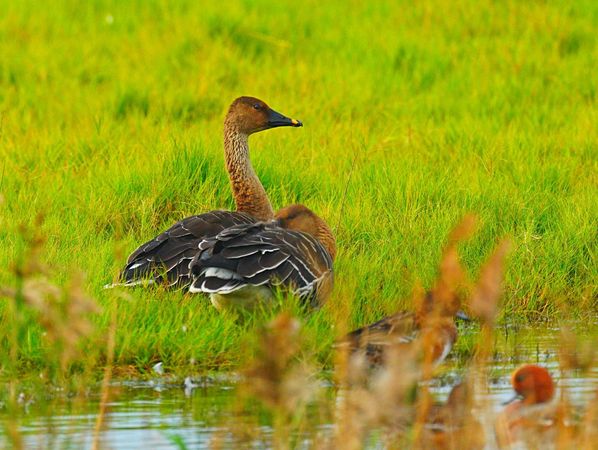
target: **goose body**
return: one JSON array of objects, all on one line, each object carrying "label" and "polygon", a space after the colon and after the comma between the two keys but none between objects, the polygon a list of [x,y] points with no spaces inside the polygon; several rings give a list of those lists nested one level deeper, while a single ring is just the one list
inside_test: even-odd
[{"label": "goose body", "polygon": [[272,297],[274,289],[282,288],[299,297],[303,303],[313,307],[325,301],[333,286],[333,259],[335,255],[334,240],[325,222],[302,205],[293,205],[280,211],[275,221],[235,225],[200,243],[199,250],[190,265],[193,280],[189,291],[209,293],[214,305],[220,309],[235,307],[250,308]]},{"label": "goose body", "polygon": [[156,283],[170,287],[184,287],[189,285],[191,281],[189,264],[198,251],[200,242],[208,237],[216,235],[225,229],[240,224],[250,224],[258,221],[247,213],[226,211],[211,211],[206,213],[186,218],[176,223],[158,236],[142,245],[129,256],[127,263],[120,276],[123,285],[128,286]]},{"label": "goose body", "polygon": [[129,257],[126,265],[120,274],[118,285],[128,286],[162,284],[168,287],[188,287],[191,281],[189,274],[189,264],[198,251],[199,243],[218,234],[228,227],[273,219],[274,213],[265,191],[250,162],[248,140],[251,134],[268,129],[284,126],[299,127],[303,125],[300,121],[286,117],[273,110],[261,100],[251,97],[240,97],[231,104],[224,123],[224,138],[225,160],[237,211],[213,211],[185,218],[156,237],[137,248]]}]

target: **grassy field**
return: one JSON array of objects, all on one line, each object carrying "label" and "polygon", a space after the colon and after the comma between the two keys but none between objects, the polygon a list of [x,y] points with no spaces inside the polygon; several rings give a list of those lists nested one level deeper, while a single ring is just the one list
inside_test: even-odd
[{"label": "grassy field", "polygon": [[[508,262],[502,318],[508,321],[580,318],[593,321],[598,308],[597,227],[598,82],[596,77],[598,5],[595,1],[367,2],[270,2],[253,0],[228,2],[102,1],[87,2],[59,1],[44,9],[32,1],[0,2],[0,286],[16,286],[15,268],[29,253],[24,225],[44,240],[33,256],[47,267],[49,282],[69,290],[82,288],[101,308],[76,337],[95,367],[107,359],[103,345],[113,322],[115,363],[143,371],[160,359],[172,371],[187,367],[192,360],[204,367],[235,367],[246,345],[250,328],[217,313],[205,298],[155,290],[105,291],[101,287],[115,278],[129,251],[183,217],[212,209],[234,207],[223,163],[222,120],[229,103],[239,95],[257,95],[281,113],[303,120],[305,128],[273,130],[251,137],[252,160],[275,208],[302,201],[329,221],[338,239],[335,292],[326,306],[306,319],[313,350],[325,361],[339,329],[362,325],[405,306],[415,284],[431,285],[448,231],[469,211],[479,215],[478,235],[462,247],[463,262],[473,277],[500,237],[509,236],[513,244]],[[38,368],[57,347],[69,347],[71,336],[41,334],[44,311],[37,313],[18,301],[0,303],[0,335],[22,368]],[[82,314],[56,302],[65,327]],[[82,292],[71,292],[67,298],[84,299]]]}]

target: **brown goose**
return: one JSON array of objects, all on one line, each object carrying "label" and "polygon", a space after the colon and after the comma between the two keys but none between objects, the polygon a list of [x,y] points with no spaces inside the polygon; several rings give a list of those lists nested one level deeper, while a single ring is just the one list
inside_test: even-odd
[{"label": "brown goose", "polygon": [[279,211],[274,221],[232,226],[200,243],[198,253],[190,264],[193,280],[189,291],[209,293],[212,303],[218,308],[240,307],[250,309],[258,303],[273,296],[273,289],[280,287],[286,288],[299,297],[304,304],[314,307],[323,303],[331,290],[333,282],[332,264],[336,254],[335,240],[326,222],[303,205],[291,205]]},{"label": "brown goose", "polygon": [[120,285],[131,286],[143,284],[163,284],[169,287],[184,287],[190,285],[189,264],[197,252],[199,243],[206,239],[215,235],[232,226],[254,223],[260,220],[270,220],[275,216],[266,193],[250,162],[248,140],[251,134],[261,131],[282,126],[301,127],[302,123],[297,120],[288,118],[273,110],[261,100],[251,97],[239,97],[231,104],[224,122],[224,145],[226,166],[230,180],[237,211],[213,211],[183,219],[155,238],[142,245],[129,256],[127,263],[120,275]]}]

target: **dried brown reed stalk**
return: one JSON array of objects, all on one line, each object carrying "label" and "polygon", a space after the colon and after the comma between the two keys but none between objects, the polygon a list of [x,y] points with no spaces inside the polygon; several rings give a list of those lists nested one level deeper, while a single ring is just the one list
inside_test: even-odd
[{"label": "dried brown reed stalk", "polygon": [[[340,387],[337,399],[336,426],[333,448],[350,450],[362,448],[373,428],[382,428],[395,440],[401,440],[414,414],[415,388],[419,373],[418,360],[420,349],[413,345],[407,349],[392,344],[387,350],[389,358],[387,364],[380,368],[372,370],[364,354],[359,352],[348,359],[347,378]],[[346,352],[347,348],[341,348],[340,352]]]},{"label": "dried brown reed stalk", "polygon": [[109,330],[107,336],[106,363],[104,369],[104,373],[101,390],[100,407],[95,423],[92,446],[91,445],[92,450],[98,450],[100,447],[100,433],[104,424],[107,407],[110,397],[110,382],[112,378],[112,366],[114,358],[115,340],[118,304],[115,304],[113,311]]},{"label": "dried brown reed stalk", "polygon": [[18,383],[14,380],[10,380],[9,385],[9,392],[8,401],[6,404],[6,411],[8,414],[4,427],[3,427],[10,442],[14,450],[20,450],[24,448],[23,437],[19,428],[19,424],[18,415],[19,411],[18,396]]},{"label": "dried brown reed stalk", "polygon": [[[357,413],[357,409],[352,406],[352,401],[346,398],[351,385],[363,383],[366,377],[367,366],[367,362],[364,355],[360,358],[352,357],[350,346],[342,346],[337,349],[334,355],[335,378],[340,394],[337,394],[337,410],[335,420],[335,430],[334,447],[330,446],[332,448],[351,450],[360,448],[362,444],[364,430],[360,425],[360,421]],[[346,324],[343,324],[343,333],[346,329]]]},{"label": "dried brown reed stalk", "polygon": [[500,242],[486,262],[482,269],[469,303],[472,314],[479,318],[483,324],[491,328],[494,326],[495,321],[502,292],[502,284],[504,269],[504,261],[510,247],[510,241],[505,239]]},{"label": "dried brown reed stalk", "polygon": [[224,440],[225,438],[224,434],[225,434],[224,430],[216,430],[212,435],[210,439],[209,446],[210,450],[221,450],[225,448],[225,444]]},{"label": "dried brown reed stalk", "polygon": [[[69,367],[81,354],[80,346],[94,329],[88,317],[99,311],[98,305],[83,291],[81,277],[74,277],[68,286],[60,287],[50,281],[51,272],[48,266],[42,262],[42,252],[46,239],[42,232],[43,216],[38,215],[31,226],[21,226],[19,232],[25,243],[25,250],[12,266],[15,281],[13,286],[0,287],[0,295],[9,299],[5,313],[12,326],[5,333],[8,343],[9,353],[3,361],[4,368],[8,367],[13,376],[10,380],[10,405],[17,405],[18,368],[21,355],[21,348],[31,323],[31,315],[43,330],[43,338],[48,345],[45,359],[53,373],[61,377],[66,375]],[[11,414],[11,421],[7,429],[15,448],[23,447],[18,427],[18,414]]]},{"label": "dried brown reed stalk", "polygon": [[[481,320],[481,329],[475,347],[475,357],[468,370],[472,377],[472,381],[477,388],[485,392],[488,390],[488,377],[487,364],[492,351],[492,346],[496,319],[499,309],[499,304],[502,294],[502,284],[504,273],[504,262],[510,246],[510,240],[502,239],[483,265],[469,301],[469,309],[472,315]],[[491,406],[488,400],[477,405],[480,410],[491,411]],[[485,426],[490,429],[495,427],[494,420],[489,417],[485,417],[488,421]]]},{"label": "dried brown reed stalk", "polygon": [[[421,333],[419,340],[423,355],[423,361],[421,365],[422,379],[427,380],[433,376],[435,359],[446,338],[444,334],[446,329],[453,326],[454,314],[460,309],[461,299],[460,288],[468,283],[468,278],[460,263],[458,253],[458,245],[472,236],[477,226],[477,218],[473,215],[468,215],[450,232],[447,244],[444,249],[439,269],[439,274],[431,293],[434,300],[433,309],[425,313],[422,320]],[[420,447],[425,445],[423,431],[428,421],[432,404],[432,398],[425,384],[419,390],[415,421],[413,428],[413,441],[415,446]],[[425,301],[425,297],[420,297],[419,302]]]},{"label": "dried brown reed stalk", "polygon": [[[442,331],[446,325],[453,323],[455,313],[460,309],[461,301],[460,288],[468,283],[467,276],[460,263],[458,253],[458,245],[472,236],[476,228],[477,219],[472,215],[468,215],[450,232],[447,244],[444,249],[439,267],[439,273],[436,281],[430,293],[426,296],[422,291],[416,292],[415,302],[417,311],[421,311],[421,335],[420,339],[423,356],[422,370],[423,380],[431,377],[434,366],[437,346],[443,341]],[[430,301],[432,299],[431,307],[424,303]]]},{"label": "dried brown reed stalk", "polygon": [[592,368],[596,357],[596,341],[583,340],[576,336],[568,326],[561,326],[559,344],[559,357],[561,368],[565,370],[581,370],[585,372]]},{"label": "dried brown reed stalk", "polygon": [[586,409],[585,415],[581,424],[580,448],[594,449],[598,448],[598,387],[597,385],[594,397],[589,403]]},{"label": "dried brown reed stalk", "polygon": [[[555,416],[555,422],[557,429],[555,443],[557,448],[598,448],[598,422],[595,417],[598,406],[598,389],[596,398],[587,405],[584,420],[578,420],[577,414],[570,402],[566,386],[561,386],[559,399]],[[559,360],[562,376],[568,371],[579,371],[586,372],[592,369],[595,358],[595,342],[579,339],[568,326],[561,326],[559,344]]]},{"label": "dried brown reed stalk", "polygon": [[[13,307],[10,312],[14,317],[16,325],[13,333],[17,333],[20,328],[29,324],[22,324],[23,307],[35,313],[36,322],[45,330],[44,338],[49,343],[52,350],[50,354],[58,358],[60,373],[64,374],[68,365],[80,355],[79,344],[92,333],[94,327],[88,317],[99,312],[99,307],[82,289],[82,276],[75,276],[66,288],[62,288],[49,281],[49,269],[42,261],[41,254],[46,238],[41,234],[42,216],[38,216],[32,227],[21,226],[21,233],[26,243],[26,250],[19,263],[14,264],[13,271],[15,275],[16,287],[0,287],[0,295],[10,298]],[[16,361],[18,357],[19,339],[18,335],[13,335],[11,360]]]},{"label": "dried brown reed stalk", "polygon": [[504,261],[510,245],[509,241],[505,239],[500,242],[495,249],[482,268],[480,275],[474,287],[469,306],[472,315],[480,320],[482,325],[479,340],[478,338],[476,349],[476,357],[477,363],[476,368],[483,372],[489,355],[491,350],[490,345],[493,341],[494,326],[499,307],[499,303],[502,292],[502,283],[504,268]]},{"label": "dried brown reed stalk", "polygon": [[48,271],[47,266],[42,262],[41,255],[47,237],[41,232],[44,219],[43,214],[38,214],[35,218],[31,226],[24,225],[20,225],[18,229],[19,234],[25,242],[26,248],[24,253],[21,258],[12,265],[12,269],[17,279],[20,280],[33,276],[41,274],[46,274]]},{"label": "dried brown reed stalk", "polygon": [[485,442],[484,432],[481,424],[472,412],[474,406],[473,395],[473,384],[468,376],[462,381],[453,387],[445,404],[434,403],[430,406],[425,426],[422,431],[416,447],[421,449],[450,450],[471,450],[484,448]]},{"label": "dried brown reed stalk", "polygon": [[39,231],[39,227],[43,221],[43,217],[39,214],[31,228],[23,226],[18,229],[26,244],[26,251],[21,260],[13,263],[11,267],[15,277],[15,287],[0,287],[0,296],[9,300],[5,314],[13,325],[8,330],[4,330],[8,344],[8,358],[2,361],[4,368],[12,368],[14,374],[9,381],[9,393],[7,405],[8,419],[4,428],[13,448],[18,449],[23,448],[23,439],[19,427],[19,415],[18,392],[19,381],[17,371],[21,342],[24,331],[23,305],[24,305],[23,285],[26,278],[45,271],[45,267],[40,263],[39,257],[45,238]]},{"label": "dried brown reed stalk", "polygon": [[27,306],[37,313],[37,321],[45,330],[45,338],[50,344],[54,350],[54,354],[59,356],[60,369],[63,374],[70,363],[80,356],[79,343],[90,335],[94,329],[93,325],[89,319],[90,314],[98,314],[100,310],[95,301],[85,294],[81,286],[81,278],[79,277],[73,280],[68,288],[63,290],[54,285],[44,278],[26,280],[23,285],[23,297]]},{"label": "dried brown reed stalk", "polygon": [[287,312],[282,312],[273,319],[260,333],[257,348],[257,353],[246,369],[242,371],[244,378],[240,389],[243,397],[258,399],[274,413],[275,443],[276,448],[283,448],[288,446],[289,438],[289,429],[292,418],[300,415],[307,404],[315,395],[317,388],[315,373],[315,369],[301,358],[301,329],[299,321]]}]

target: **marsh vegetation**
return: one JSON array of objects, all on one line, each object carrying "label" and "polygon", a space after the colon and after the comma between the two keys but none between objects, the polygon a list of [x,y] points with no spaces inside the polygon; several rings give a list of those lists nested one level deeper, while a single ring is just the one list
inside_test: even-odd
[{"label": "marsh vegetation", "polygon": [[[0,411],[3,445],[78,448],[81,438],[90,445],[124,446],[135,434],[109,434],[132,418],[132,429],[145,428],[144,410],[158,437],[174,447],[266,442],[281,447],[391,445],[420,442],[429,394],[445,398],[456,379],[472,380],[477,408],[492,417],[507,394],[508,374],[520,362],[547,364],[558,381],[559,404],[578,406],[573,416],[583,433],[560,434],[562,446],[591,443],[596,411],[596,358],[598,291],[596,158],[598,141],[595,64],[598,11],[596,2],[431,2],[427,3],[365,2],[293,5],[258,1],[213,2],[57,2],[45,9],[27,0],[0,4]],[[303,130],[252,137],[252,162],[275,208],[292,203],[305,203],[330,223],[337,239],[334,292],[322,308],[307,315],[294,299],[281,298],[280,306],[241,323],[234,317],[218,313],[204,297],[159,289],[102,289],[115,280],[127,253],[183,217],[217,208],[233,209],[222,156],[222,118],[231,99],[244,94],[255,95],[305,123]],[[460,337],[445,366],[426,371],[418,401],[412,399],[406,386],[365,384],[333,344],[347,332],[412,305],[419,292],[434,287],[450,230],[471,211],[477,215],[477,232],[458,249],[466,281],[460,289],[476,322],[460,327]],[[398,436],[392,411],[411,400],[407,427]],[[504,262],[487,263],[504,237],[511,243]],[[393,392],[401,401],[379,411],[381,392]],[[265,350],[282,345],[275,358]]]}]

